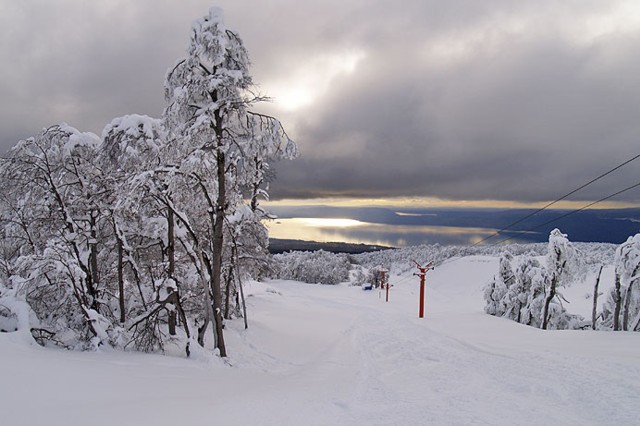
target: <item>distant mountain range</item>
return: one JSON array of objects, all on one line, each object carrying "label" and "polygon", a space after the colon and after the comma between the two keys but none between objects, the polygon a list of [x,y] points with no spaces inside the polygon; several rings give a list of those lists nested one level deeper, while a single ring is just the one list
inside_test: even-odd
[{"label": "distant mountain range", "polygon": [[[407,226],[423,226],[473,228],[481,228],[497,230],[509,227],[509,231],[502,231],[499,235],[487,241],[487,243],[497,243],[510,237],[521,242],[547,242],[550,231],[557,228],[569,236],[570,241],[587,242],[623,243],[630,236],[640,232],[640,208],[618,209],[595,209],[576,212],[569,210],[544,210],[522,221],[522,219],[534,213],[535,209],[489,209],[467,208],[401,208],[306,206],[284,207],[279,206],[269,209],[280,218],[346,218],[368,223]],[[513,226],[508,226],[516,222],[520,222]]]}]

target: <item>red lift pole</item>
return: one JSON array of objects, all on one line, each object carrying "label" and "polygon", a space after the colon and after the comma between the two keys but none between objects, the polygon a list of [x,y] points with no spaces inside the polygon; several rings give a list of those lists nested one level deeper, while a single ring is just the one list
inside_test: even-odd
[{"label": "red lift pole", "polygon": [[424,297],[425,287],[425,276],[427,271],[434,269],[432,265],[434,262],[430,262],[423,266],[414,260],[413,262],[417,265],[417,267],[420,272],[414,275],[420,276],[420,290],[419,313],[419,318],[424,318],[424,303],[425,295]]}]

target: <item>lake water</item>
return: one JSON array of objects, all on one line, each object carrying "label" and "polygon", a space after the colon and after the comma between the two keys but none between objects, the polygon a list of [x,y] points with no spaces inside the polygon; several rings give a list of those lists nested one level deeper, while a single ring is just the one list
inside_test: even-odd
[{"label": "lake water", "polygon": [[340,242],[398,247],[412,246],[422,244],[463,245],[473,244],[495,233],[496,229],[446,226],[398,225],[370,223],[351,219],[317,218],[285,218],[266,222],[271,238],[304,240],[322,242]]}]

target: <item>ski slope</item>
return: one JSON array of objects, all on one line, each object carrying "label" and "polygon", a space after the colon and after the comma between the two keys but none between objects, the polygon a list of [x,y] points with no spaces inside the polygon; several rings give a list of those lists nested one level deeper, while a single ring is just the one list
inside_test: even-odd
[{"label": "ski slope", "polygon": [[483,313],[482,286],[497,272],[497,257],[468,257],[446,264],[427,274],[425,319],[418,319],[418,278],[410,275],[393,276],[389,303],[379,291],[362,291],[359,287],[313,285],[282,281],[247,285],[250,328],[244,331],[241,319],[227,324],[228,361],[197,352],[195,359],[109,351],[82,353],[46,349],[26,344],[17,333],[0,335],[0,425],[204,425],[223,424],[252,425],[428,425],[529,425],[552,424],[577,425],[638,424],[640,385],[640,332],[541,331]]}]

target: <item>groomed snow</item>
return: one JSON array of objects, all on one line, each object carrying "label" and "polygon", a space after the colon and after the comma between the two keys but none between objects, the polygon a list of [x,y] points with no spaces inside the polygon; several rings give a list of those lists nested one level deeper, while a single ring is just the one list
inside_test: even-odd
[{"label": "groomed snow", "polygon": [[[418,319],[418,278],[410,275],[393,276],[389,303],[381,293],[344,285],[328,286],[279,281],[247,285],[250,330],[244,331],[241,319],[227,325],[228,362],[198,354],[198,359],[107,351],[80,353],[29,346],[17,333],[0,333],[0,425],[250,425],[395,425],[453,424],[468,425],[529,425],[554,424],[571,425],[638,424],[640,385],[640,332],[544,331],[483,314],[482,286],[497,272],[497,257],[468,257],[446,264],[427,274],[426,317]],[[571,290],[584,295],[591,290],[586,283],[583,291]]]}]

